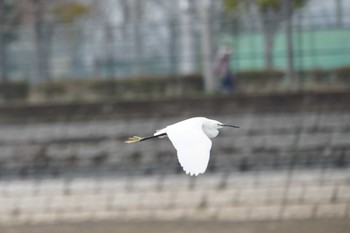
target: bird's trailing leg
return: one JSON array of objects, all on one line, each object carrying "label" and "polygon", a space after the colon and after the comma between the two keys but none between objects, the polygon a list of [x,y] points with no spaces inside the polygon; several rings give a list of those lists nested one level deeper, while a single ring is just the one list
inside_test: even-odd
[{"label": "bird's trailing leg", "polygon": [[138,136],[134,136],[125,141],[125,143],[129,144],[132,143],[140,142],[142,139],[142,138]]},{"label": "bird's trailing leg", "polygon": [[147,140],[150,139],[157,138],[161,138],[167,135],[165,134],[167,133],[165,133],[158,135],[154,136],[144,137],[134,136],[125,141],[125,143],[130,144],[130,143],[134,143]]}]

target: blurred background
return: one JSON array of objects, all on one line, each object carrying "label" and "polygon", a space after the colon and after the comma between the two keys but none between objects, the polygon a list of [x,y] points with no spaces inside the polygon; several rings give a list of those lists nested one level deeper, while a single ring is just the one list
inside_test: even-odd
[{"label": "blurred background", "polygon": [[[240,232],[349,232],[350,225],[350,0],[123,0],[0,0],[0,232],[180,232],[232,232],[233,228]],[[133,135],[151,135],[155,130],[192,116],[205,116],[227,123],[240,125],[241,129],[225,130],[214,140],[208,170],[203,176],[191,177],[185,174],[177,161],[175,150],[167,139],[126,146],[122,141]]]}]

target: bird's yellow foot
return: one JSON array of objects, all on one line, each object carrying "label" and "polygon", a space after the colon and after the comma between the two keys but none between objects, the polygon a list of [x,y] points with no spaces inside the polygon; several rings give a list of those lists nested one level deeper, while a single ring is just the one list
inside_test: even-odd
[{"label": "bird's yellow foot", "polygon": [[125,141],[125,143],[129,143],[127,144],[139,142],[143,139],[142,138],[138,136],[134,136]]}]

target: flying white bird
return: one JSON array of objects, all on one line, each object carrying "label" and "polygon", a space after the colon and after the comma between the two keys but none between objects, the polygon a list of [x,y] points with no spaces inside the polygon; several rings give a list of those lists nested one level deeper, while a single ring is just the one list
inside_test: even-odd
[{"label": "flying white bird", "polygon": [[239,128],[238,126],[225,124],[221,123],[221,122],[203,117],[194,117],[168,126],[155,132],[153,136],[145,137],[134,136],[128,139],[125,143],[133,143],[147,140],[155,138],[162,138],[168,136],[174,147],[176,148],[179,162],[186,173],[192,175],[198,176],[197,175],[205,172],[209,161],[210,153],[212,142],[210,139],[216,137],[219,133],[219,129],[226,126],[228,127]]}]

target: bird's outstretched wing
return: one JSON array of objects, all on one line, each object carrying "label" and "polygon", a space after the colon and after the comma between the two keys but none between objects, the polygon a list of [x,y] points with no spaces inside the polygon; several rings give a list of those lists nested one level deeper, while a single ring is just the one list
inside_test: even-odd
[{"label": "bird's outstretched wing", "polygon": [[192,175],[197,175],[205,172],[208,164],[210,155],[210,151],[212,144],[211,140],[209,139],[203,131],[201,122],[188,121],[184,121],[167,127],[166,132],[170,140],[174,146],[176,148],[179,162],[183,168],[186,173]]}]

